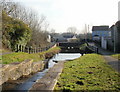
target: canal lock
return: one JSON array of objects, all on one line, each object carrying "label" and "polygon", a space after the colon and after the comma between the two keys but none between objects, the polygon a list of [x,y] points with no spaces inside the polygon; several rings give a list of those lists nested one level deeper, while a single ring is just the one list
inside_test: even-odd
[{"label": "canal lock", "polygon": [[[79,53],[59,53],[55,55],[50,59],[47,59],[44,61],[45,65],[44,70],[36,73],[32,75],[29,75],[26,79],[22,78],[15,81],[8,83],[10,82],[6,83],[7,84],[3,86],[3,91],[1,92],[6,92],[7,89],[7,91],[10,90],[15,90],[15,92],[23,90],[26,92],[28,92],[28,91],[32,86],[34,84],[38,81],[37,80],[41,79],[46,73],[48,70],[54,66],[54,64],[57,64],[57,62],[62,61],[60,62],[67,60],[65,61],[70,60],[72,60],[80,57],[82,55]],[[18,82],[21,80],[23,82]],[[10,87],[11,86],[13,87]]]}]

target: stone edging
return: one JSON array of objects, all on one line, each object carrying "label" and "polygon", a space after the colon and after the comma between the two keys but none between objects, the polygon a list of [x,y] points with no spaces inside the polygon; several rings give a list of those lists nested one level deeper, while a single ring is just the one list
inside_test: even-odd
[{"label": "stone edging", "polygon": [[64,64],[65,61],[59,61],[58,63],[53,66],[53,67],[49,69],[47,73],[42,77],[44,78],[39,79],[29,90],[29,92],[36,91],[38,91],[47,90],[45,91],[50,90],[54,90],[54,88],[57,82],[57,80],[62,72]]},{"label": "stone edging", "polygon": [[24,76],[28,75],[32,73],[35,73],[36,72],[44,69],[44,61],[34,62],[32,61],[34,60],[25,60],[25,61],[18,63],[20,62],[17,62],[5,65],[1,65],[0,70],[0,75],[1,73],[0,80],[0,85],[4,84],[3,83],[8,81],[9,80],[16,80],[21,77]]}]

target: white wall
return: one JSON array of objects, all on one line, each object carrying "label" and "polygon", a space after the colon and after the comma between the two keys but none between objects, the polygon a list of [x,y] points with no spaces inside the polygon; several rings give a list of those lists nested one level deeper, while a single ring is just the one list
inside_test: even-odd
[{"label": "white wall", "polygon": [[101,46],[103,49],[107,49],[107,41],[104,37],[100,38],[102,39],[101,42]]}]

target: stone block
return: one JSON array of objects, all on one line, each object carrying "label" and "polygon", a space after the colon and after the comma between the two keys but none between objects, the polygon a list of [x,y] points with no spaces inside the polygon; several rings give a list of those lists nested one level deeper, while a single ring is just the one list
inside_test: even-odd
[{"label": "stone block", "polygon": [[1,63],[0,72],[0,85],[7,81],[8,81],[9,76],[8,73],[9,73],[8,68],[10,65],[2,65]]},{"label": "stone block", "polygon": [[25,61],[24,61],[21,67],[22,69],[21,70],[23,71],[23,75],[29,75],[32,71],[32,66],[33,60],[27,60]]},{"label": "stone block", "polygon": [[43,70],[44,66],[44,61],[34,62],[32,61],[34,60],[26,60],[22,62],[17,62],[5,65],[2,65],[1,63],[0,68],[0,85],[1,85],[5,82],[9,80],[16,80],[22,76],[24,76],[28,75],[32,73],[39,72],[37,71]]},{"label": "stone block", "polygon": [[33,62],[32,67],[32,71],[33,73],[37,72],[41,70],[43,70],[44,66],[43,61],[38,61],[40,62]]},{"label": "stone block", "polygon": [[11,66],[8,71],[9,71],[9,80],[16,80],[22,76],[22,71],[21,73],[22,69],[21,71],[20,66],[23,64],[21,63],[17,63],[19,62],[10,64]]}]

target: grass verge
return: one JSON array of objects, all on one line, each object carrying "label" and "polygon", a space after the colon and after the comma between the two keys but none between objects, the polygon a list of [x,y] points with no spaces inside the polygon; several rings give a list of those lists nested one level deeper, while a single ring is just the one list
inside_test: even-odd
[{"label": "grass verge", "polygon": [[34,59],[32,60],[37,61],[44,60],[45,59],[44,55],[45,57],[45,54],[50,53],[54,53],[54,55],[56,51],[57,52],[61,49],[58,47],[53,47],[55,48],[51,48],[47,51],[42,52],[38,53],[30,54],[22,52],[13,53],[4,55],[0,58],[2,58],[2,60],[0,60],[0,63],[5,64],[7,64],[15,62],[21,62],[27,59]]},{"label": "grass verge", "polygon": [[54,90],[55,91],[59,90],[66,91],[72,91],[74,92],[76,89],[76,91],[85,90],[109,90],[107,91],[115,90],[120,91],[120,74],[113,69],[108,65],[107,65],[105,61],[101,55],[93,54],[87,54],[83,56],[82,56],[78,59],[71,61],[69,61],[65,63],[63,71],[59,78]]},{"label": "grass verge", "polygon": [[2,48],[4,49],[0,49],[0,53],[4,53],[11,52],[10,50],[6,49]]},{"label": "grass verge", "polygon": [[112,57],[113,57],[120,60],[120,54],[116,54],[112,55]]}]

